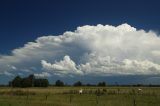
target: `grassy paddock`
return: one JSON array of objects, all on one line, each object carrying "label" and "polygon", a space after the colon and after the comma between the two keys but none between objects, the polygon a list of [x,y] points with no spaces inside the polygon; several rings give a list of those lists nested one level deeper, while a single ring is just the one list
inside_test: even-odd
[{"label": "grassy paddock", "polygon": [[[1,89],[0,87],[0,106],[159,106],[160,102],[160,88],[156,87],[141,87],[142,91],[138,91],[138,87],[58,87],[38,88],[6,88],[2,87]],[[78,89],[83,89],[83,93],[82,95],[78,94]]]}]

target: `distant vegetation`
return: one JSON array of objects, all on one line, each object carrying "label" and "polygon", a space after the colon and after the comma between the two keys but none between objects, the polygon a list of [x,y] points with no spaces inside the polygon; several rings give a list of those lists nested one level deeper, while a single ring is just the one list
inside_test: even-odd
[{"label": "distant vegetation", "polygon": [[[23,87],[21,88],[30,87],[48,87],[49,85],[49,81],[46,79],[40,78],[36,79],[34,75],[28,75],[30,76],[26,77],[23,78],[19,76],[16,76],[13,80],[9,82],[9,86],[12,87]],[[76,81],[78,82],[73,83],[73,86],[77,87],[78,86],[98,86],[102,87],[106,86],[106,83],[104,82],[100,82],[96,85],[88,84],[84,84],[80,81]],[[57,80],[53,86],[63,87],[66,86],[71,86],[69,85],[65,85],[63,81],[61,80]]]},{"label": "distant vegetation", "polygon": [[[9,82],[9,86],[12,87],[19,87],[23,88],[28,87],[48,87],[49,85],[49,81],[47,79],[41,78],[35,78],[35,76],[33,75],[28,75],[30,76],[26,77],[23,78],[19,76],[16,76],[13,80]],[[92,86],[96,87],[95,86],[99,87],[112,86],[127,87],[160,87],[160,85],[154,85],[150,84],[146,85],[140,84],[122,85],[118,84],[118,82],[114,82],[116,83],[112,85],[106,84],[106,82],[102,81],[103,82],[99,82],[96,84],[88,84],[90,83],[85,84],[80,81],[77,81],[72,84],[74,85],[70,85],[64,84],[66,83],[61,80],[56,80],[54,84],[50,84],[50,86],[64,87],[65,86],[73,86],[77,87],[82,86]],[[0,85],[0,87],[7,86],[5,85]]]},{"label": "distant vegetation", "polygon": [[104,82],[99,82],[97,86],[106,86],[106,83]]},{"label": "distant vegetation", "polygon": [[13,80],[9,82],[9,86],[14,87],[24,87],[22,88],[27,87],[46,87],[50,84],[49,83],[47,79],[43,79],[41,78],[37,79],[33,76],[35,75],[29,75],[28,77],[22,78],[20,76],[16,76]]},{"label": "distant vegetation", "polygon": [[[72,84],[74,85],[69,85],[65,84],[62,80],[56,80],[54,85],[52,86],[54,87],[46,87],[50,85],[49,84],[47,79],[38,78],[37,80],[34,75],[30,75],[28,76],[23,78],[19,76],[16,76],[9,84],[11,87],[1,87],[0,90],[0,106],[52,106],[50,105],[59,106],[159,106],[160,102],[160,88],[158,87],[150,87],[154,85],[143,85],[139,84],[135,85],[119,85],[117,82],[115,85],[111,85],[105,84],[107,83],[103,81],[98,83],[94,85],[89,84],[84,84],[80,81],[76,81]],[[81,90],[83,91],[80,95],[79,91]],[[13,88],[12,87],[18,87],[19,88]],[[45,87],[43,88],[37,88],[39,87]],[[26,87],[30,87],[31,88],[26,88]],[[148,87],[143,87],[146,86]]]},{"label": "distant vegetation", "polygon": [[74,86],[82,86],[82,83],[79,81],[78,81],[74,83]]},{"label": "distant vegetation", "polygon": [[64,86],[64,82],[60,80],[57,80],[55,83],[56,86]]}]

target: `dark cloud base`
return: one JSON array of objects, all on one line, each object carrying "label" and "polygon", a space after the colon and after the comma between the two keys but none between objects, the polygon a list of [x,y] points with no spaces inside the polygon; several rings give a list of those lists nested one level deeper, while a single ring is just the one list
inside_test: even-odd
[{"label": "dark cloud base", "polygon": [[[48,79],[50,83],[50,84],[54,84],[56,80],[61,79],[59,80],[63,80],[66,84],[72,84],[77,81],[81,81],[85,84],[89,83],[92,84],[96,84],[101,81],[105,81],[107,84],[112,85],[116,83],[120,84],[121,85],[126,85],[130,84],[128,85],[137,84],[146,84],[159,85],[160,83],[160,75],[155,76],[147,75],[149,76],[145,75],[128,75],[126,76],[122,75],[120,76],[104,76],[100,77],[92,76],[82,76],[66,77],[52,76],[48,78]],[[0,79],[2,79],[4,80],[0,80],[0,84],[6,84],[4,85],[8,84],[8,82],[12,80],[15,77],[0,75]],[[25,77],[24,75],[21,77]]]},{"label": "dark cloud base", "polygon": [[51,76],[49,79],[50,83],[54,83],[57,79],[63,80],[64,82],[68,84],[72,84],[77,81],[81,81],[85,84],[89,83],[92,84],[96,84],[101,81],[105,81],[107,84],[112,85],[116,83],[116,82],[121,85],[125,85],[140,84],[146,84],[159,85],[160,83],[160,76],[144,76],[136,75],[132,75],[130,76],[108,76],[102,77],[90,76],[76,77],[76,76],[71,78],[61,77],[52,78]]}]

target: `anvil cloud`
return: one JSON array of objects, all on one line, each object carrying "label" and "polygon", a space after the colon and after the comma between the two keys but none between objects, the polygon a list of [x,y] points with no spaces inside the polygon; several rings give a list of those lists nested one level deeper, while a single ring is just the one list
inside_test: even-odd
[{"label": "anvil cloud", "polygon": [[38,76],[46,75],[47,76],[56,75],[60,76],[75,75],[83,76],[84,75],[103,76],[122,75],[160,75],[160,37],[155,32],[151,31],[147,32],[143,30],[139,30],[127,24],[123,24],[118,26],[104,25],[100,24],[96,26],[85,25],[87,26],[78,27],[74,32],[68,31],[60,35],[55,36],[53,35],[40,37],[35,40],[35,42],[29,42],[20,48],[14,49],[10,55],[0,55],[0,74],[11,75],[18,73],[33,73]]}]

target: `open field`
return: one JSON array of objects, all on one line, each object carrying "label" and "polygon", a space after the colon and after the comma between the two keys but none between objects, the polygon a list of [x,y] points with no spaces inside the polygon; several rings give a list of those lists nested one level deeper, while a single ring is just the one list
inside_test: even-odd
[{"label": "open field", "polygon": [[[0,106],[159,106],[160,102],[160,88],[156,87],[141,87],[142,91],[138,91],[138,87],[58,87],[38,88],[9,88],[1,87],[0,90]],[[83,89],[83,94],[78,94],[78,89]]]}]

